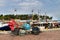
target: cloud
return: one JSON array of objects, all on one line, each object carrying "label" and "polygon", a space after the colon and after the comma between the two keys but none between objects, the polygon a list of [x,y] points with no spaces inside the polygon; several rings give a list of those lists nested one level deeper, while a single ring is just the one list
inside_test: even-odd
[{"label": "cloud", "polygon": [[32,10],[32,9],[36,10],[41,8],[43,5],[44,4],[40,1],[36,0],[24,0],[23,2],[19,2],[18,5],[20,7],[20,11],[28,12]]},{"label": "cloud", "polygon": [[21,2],[23,0],[11,0],[14,2],[19,2],[20,1]]},{"label": "cloud", "polygon": [[42,6],[44,4],[40,1],[36,0],[10,0],[13,1],[14,5],[16,3],[18,5],[24,7],[22,6],[27,6],[25,7],[30,6]]},{"label": "cloud", "polygon": [[2,2],[5,2],[5,0],[0,0],[0,4]]},{"label": "cloud", "polygon": [[0,0],[0,7],[5,6],[6,0]]},{"label": "cloud", "polygon": [[[39,1],[35,1],[35,2],[23,2],[23,3],[19,3],[20,6],[38,6],[38,5],[41,6],[42,4],[41,2],[39,3]],[[39,5],[40,4],[40,5]]]},{"label": "cloud", "polygon": [[48,11],[47,15],[53,17],[53,20],[60,20],[60,12],[56,11],[57,12],[51,12],[49,13]]},{"label": "cloud", "polygon": [[20,3],[17,5],[24,6],[42,6],[44,4],[42,2],[36,1],[27,0],[25,1]]},{"label": "cloud", "polygon": [[0,4],[0,7],[5,6],[5,4]]},{"label": "cloud", "polygon": [[12,0],[12,1],[17,2],[21,1],[20,2],[24,1],[25,2],[30,2],[28,1],[32,2],[30,1],[37,1],[35,0]]}]

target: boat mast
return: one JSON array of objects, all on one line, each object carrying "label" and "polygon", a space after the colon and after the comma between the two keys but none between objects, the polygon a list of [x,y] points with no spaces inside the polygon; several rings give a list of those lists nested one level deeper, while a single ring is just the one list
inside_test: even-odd
[{"label": "boat mast", "polygon": [[40,23],[40,13],[41,9],[40,12],[38,9],[38,19]]},{"label": "boat mast", "polygon": [[35,10],[32,10],[32,21],[33,19],[34,15],[33,11]]},{"label": "boat mast", "polygon": [[47,22],[46,16],[47,16],[45,11],[45,22]]}]

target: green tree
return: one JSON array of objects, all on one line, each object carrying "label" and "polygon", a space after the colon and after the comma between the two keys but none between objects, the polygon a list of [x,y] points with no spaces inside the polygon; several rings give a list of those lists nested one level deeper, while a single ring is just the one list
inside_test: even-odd
[{"label": "green tree", "polygon": [[38,15],[33,15],[33,20],[38,20]]},{"label": "green tree", "polygon": [[3,18],[3,14],[0,15],[0,20],[4,19]]}]

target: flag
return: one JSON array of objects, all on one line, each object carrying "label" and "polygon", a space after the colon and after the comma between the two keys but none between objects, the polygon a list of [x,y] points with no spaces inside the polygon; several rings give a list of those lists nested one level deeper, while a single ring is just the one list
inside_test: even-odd
[{"label": "flag", "polygon": [[18,11],[16,9],[13,11]]}]

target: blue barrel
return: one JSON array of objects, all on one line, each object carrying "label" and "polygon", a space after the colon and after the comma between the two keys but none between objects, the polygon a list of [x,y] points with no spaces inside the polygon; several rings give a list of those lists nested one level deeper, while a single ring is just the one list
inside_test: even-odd
[{"label": "blue barrel", "polygon": [[30,26],[31,28],[30,24],[26,23],[24,23],[23,26],[25,30],[30,30]]}]

